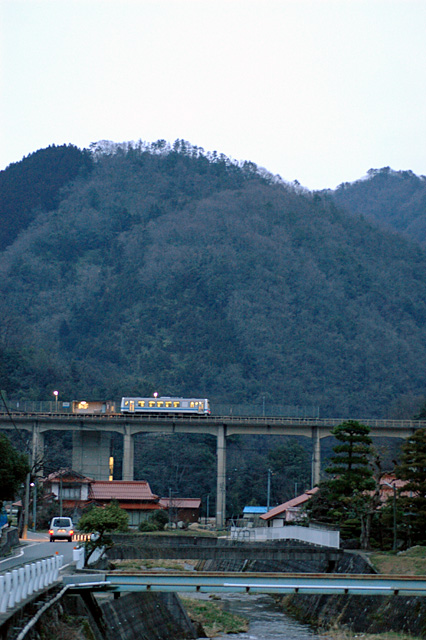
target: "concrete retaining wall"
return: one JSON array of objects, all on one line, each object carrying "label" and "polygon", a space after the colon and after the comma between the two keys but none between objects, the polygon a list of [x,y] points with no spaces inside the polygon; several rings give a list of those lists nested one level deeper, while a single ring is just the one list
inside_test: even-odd
[{"label": "concrete retaining wall", "polygon": [[107,628],[105,640],[138,640],[142,638],[160,640],[170,640],[174,638],[185,639],[195,639],[199,637],[197,631],[182,607],[178,598],[175,593],[132,593],[115,600],[109,600],[100,606]]},{"label": "concrete retaining wall", "polygon": [[349,596],[291,596],[285,598],[281,601],[284,610],[301,621],[326,629],[333,627],[345,627],[356,633],[374,633],[402,632],[415,636],[422,637],[426,636],[426,598],[420,597],[391,596],[387,597]]},{"label": "concrete retaining wall", "polygon": [[[0,625],[0,640],[9,640],[20,635],[26,640],[39,640],[44,637],[55,638],[71,637],[75,640],[86,640],[90,638],[97,640],[151,640],[195,639],[202,636],[189,619],[176,594],[146,593],[132,593],[115,600],[110,596],[99,597],[99,601],[90,593],[79,595],[62,595],[58,592],[59,586],[46,591],[42,599],[32,601],[9,615]],[[36,619],[40,612],[43,615]],[[50,607],[49,600],[53,603]]]},{"label": "concrete retaining wall", "polygon": [[294,571],[293,566],[299,564],[305,567],[301,570],[311,572],[332,571],[335,564],[343,556],[343,551],[309,544],[292,540],[283,540],[264,542],[245,542],[226,539],[204,538],[141,536],[118,536],[113,537],[115,544],[107,553],[108,559],[112,561],[119,559],[187,559],[206,561],[224,565],[219,570],[234,570],[229,567],[244,563],[247,559],[267,562],[272,566],[277,563],[284,563],[288,568],[272,569],[267,570]]},{"label": "concrete retaining wall", "polygon": [[263,527],[243,528],[235,527],[231,528],[231,539],[244,539],[246,536],[248,540],[258,541],[268,541],[290,539],[338,549],[340,546],[340,532],[336,530],[330,530],[311,527],[304,527],[296,525],[290,525],[281,527]]},{"label": "concrete retaining wall", "polygon": [[19,540],[18,529],[13,527],[5,527],[1,530],[0,547],[0,557],[4,557],[8,555],[11,551],[13,547],[19,546]]}]

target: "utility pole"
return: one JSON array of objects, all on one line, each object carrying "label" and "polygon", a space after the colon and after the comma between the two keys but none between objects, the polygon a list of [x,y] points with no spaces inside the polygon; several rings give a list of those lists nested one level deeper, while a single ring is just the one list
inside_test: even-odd
[{"label": "utility pole", "polygon": [[270,509],[270,502],[271,486],[271,482],[272,470],[270,469],[268,469],[268,473],[267,492],[267,511],[271,510]]},{"label": "utility pole", "polygon": [[60,472],[60,485],[59,490],[60,494],[59,496],[60,510],[60,514],[59,514],[62,518],[63,512],[63,499],[62,480],[62,469]]},{"label": "utility pole", "polygon": [[28,524],[29,518],[29,502],[30,484],[31,472],[28,472],[26,478],[25,487],[24,510],[24,518],[22,538],[25,540],[27,539]]}]

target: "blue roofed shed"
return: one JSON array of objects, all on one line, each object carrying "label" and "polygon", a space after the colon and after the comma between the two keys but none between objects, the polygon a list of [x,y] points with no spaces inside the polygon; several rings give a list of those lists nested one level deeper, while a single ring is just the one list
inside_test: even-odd
[{"label": "blue roofed shed", "polygon": [[246,516],[255,515],[260,515],[266,513],[268,509],[267,509],[266,505],[265,507],[261,506],[245,506],[243,512],[243,516],[248,515]]},{"label": "blue roofed shed", "polygon": [[247,522],[257,523],[260,516],[268,511],[266,506],[246,506],[243,510],[243,519]]}]

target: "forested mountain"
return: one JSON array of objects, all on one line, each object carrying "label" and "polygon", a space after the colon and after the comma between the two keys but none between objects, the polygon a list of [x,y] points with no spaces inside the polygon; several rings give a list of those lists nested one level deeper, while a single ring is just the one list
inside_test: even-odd
[{"label": "forested mountain", "polygon": [[[124,394],[200,395],[214,402],[262,403],[319,406],[321,414],[341,417],[386,416],[404,396],[424,396],[426,377],[426,252],[418,245],[343,209],[336,202],[338,194],[312,193],[267,174],[249,162],[241,166],[220,155],[207,153],[180,140],[171,146],[162,141],[151,144],[98,144],[78,155],[73,169],[64,173],[52,199],[45,198],[40,184],[26,191],[25,202],[19,209],[19,168],[25,173],[27,159],[13,166],[15,192],[9,179],[8,206],[0,211],[8,226],[1,230],[0,283],[1,386],[12,397],[48,398],[56,387],[64,398],[114,398]],[[11,206],[19,235],[10,235]],[[43,171],[43,154],[39,151],[31,157]],[[47,162],[44,171],[54,174],[56,170]]]},{"label": "forested mountain", "polygon": [[412,171],[394,171],[388,167],[380,169],[372,169],[367,172],[366,178],[350,183],[343,183],[332,193],[336,202],[354,213],[361,215],[382,225],[395,230],[414,240],[419,242],[424,246],[426,242],[426,176],[416,176]]},{"label": "forested mountain", "polygon": [[59,205],[61,189],[78,175],[89,173],[92,165],[92,159],[89,152],[83,151],[72,145],[53,146],[40,150],[29,155],[20,162],[9,165],[5,171],[0,171],[0,219],[1,223],[0,240],[0,250],[4,248],[13,242],[21,230],[25,229],[40,211],[48,211],[54,209]]}]

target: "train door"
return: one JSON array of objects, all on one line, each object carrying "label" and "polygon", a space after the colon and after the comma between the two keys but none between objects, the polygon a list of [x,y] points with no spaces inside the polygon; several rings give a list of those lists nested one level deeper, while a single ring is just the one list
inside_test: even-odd
[{"label": "train door", "polygon": [[134,400],[130,400],[129,403],[129,412],[134,412],[135,410],[135,402]]}]

